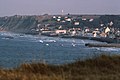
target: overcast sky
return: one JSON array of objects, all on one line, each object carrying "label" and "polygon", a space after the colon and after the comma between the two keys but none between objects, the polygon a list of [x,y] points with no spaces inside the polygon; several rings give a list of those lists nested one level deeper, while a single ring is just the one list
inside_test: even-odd
[{"label": "overcast sky", "polygon": [[71,14],[119,14],[120,12],[120,0],[0,0],[0,16],[6,16],[17,15],[15,14],[20,15],[41,15],[46,13],[51,14],[61,14],[61,11],[64,10],[64,14],[70,13]]}]

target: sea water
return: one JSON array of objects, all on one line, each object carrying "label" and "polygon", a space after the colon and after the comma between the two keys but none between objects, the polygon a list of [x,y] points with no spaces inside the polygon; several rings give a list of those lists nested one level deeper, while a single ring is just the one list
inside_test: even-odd
[{"label": "sea water", "polygon": [[19,66],[23,63],[30,62],[38,62],[42,61],[48,64],[64,64],[73,62],[79,59],[82,60],[86,59],[91,58],[94,56],[96,56],[102,54],[119,54],[120,52],[120,48],[106,48],[92,47],[87,47],[86,48],[85,43],[102,43],[100,42],[90,40],[74,39],[69,39],[54,37],[49,37],[37,35],[35,36],[32,35],[18,34],[7,32],[0,32],[0,67],[9,68],[11,68]]}]

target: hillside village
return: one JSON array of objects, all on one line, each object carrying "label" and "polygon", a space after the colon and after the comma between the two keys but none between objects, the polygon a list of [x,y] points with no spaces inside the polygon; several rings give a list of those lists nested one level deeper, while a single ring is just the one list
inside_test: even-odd
[{"label": "hillside village", "polygon": [[[119,28],[114,27],[114,22],[112,20],[109,22],[105,24],[104,23],[100,23],[99,25],[92,26],[94,25],[89,25],[89,24],[93,24],[94,20],[100,17],[101,16],[87,16],[77,17],[61,16],[63,17],[59,16],[53,16],[51,20],[49,21],[54,21],[54,24],[49,24],[49,23],[44,26],[45,27],[40,28],[39,29],[40,25],[39,23],[38,26],[37,31],[42,31],[40,32],[44,34],[47,33],[45,34],[58,35],[69,35],[73,36],[77,35],[82,36],[100,37],[118,38],[120,34],[120,32]],[[82,25],[83,23],[87,23],[88,25],[84,24],[86,25]],[[56,25],[54,27],[50,26],[52,25]]]},{"label": "hillside village", "polygon": [[0,30],[3,31],[3,30],[16,32],[28,34],[35,34],[50,36],[54,37],[55,36],[77,36],[94,37],[105,37],[115,39],[120,39],[120,16],[118,15],[73,15],[69,14],[65,15],[53,15],[43,14],[45,15],[35,16],[37,15],[32,16],[28,16],[24,15],[25,16],[18,15],[7,17],[1,17],[0,20]]}]

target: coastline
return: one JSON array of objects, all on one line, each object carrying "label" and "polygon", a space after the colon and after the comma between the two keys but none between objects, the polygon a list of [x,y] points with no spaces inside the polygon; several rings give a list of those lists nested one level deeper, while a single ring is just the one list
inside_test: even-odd
[{"label": "coastline", "polygon": [[117,44],[120,43],[120,39],[114,38],[100,37],[94,37],[80,36],[76,36],[62,35],[56,35],[58,34],[54,35],[46,34],[42,34],[42,35],[50,37],[57,37],[64,38],[68,38],[81,39],[93,40],[102,42],[111,43]]}]

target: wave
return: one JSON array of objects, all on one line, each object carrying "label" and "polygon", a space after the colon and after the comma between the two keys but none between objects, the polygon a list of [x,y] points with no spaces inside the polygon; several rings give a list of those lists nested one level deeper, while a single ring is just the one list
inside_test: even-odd
[{"label": "wave", "polygon": [[99,47],[101,48],[94,48],[100,51],[104,51],[111,52],[120,52],[120,48],[113,48],[115,47],[111,48]]}]

